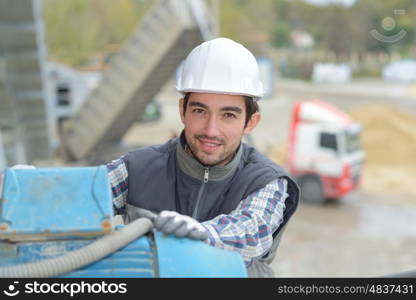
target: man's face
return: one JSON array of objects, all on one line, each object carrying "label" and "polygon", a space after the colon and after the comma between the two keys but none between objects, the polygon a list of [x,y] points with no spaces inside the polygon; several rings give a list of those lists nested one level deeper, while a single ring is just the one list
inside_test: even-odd
[{"label": "man's face", "polygon": [[243,96],[221,94],[203,93],[191,93],[188,102],[186,112],[183,109],[183,99],[181,99],[180,104],[181,119],[185,127],[185,134],[188,145],[194,156],[205,165],[225,165],[233,158],[234,154],[240,143],[243,135],[249,133],[257,124],[260,119],[260,113],[254,113],[245,128],[246,111],[245,100]]}]

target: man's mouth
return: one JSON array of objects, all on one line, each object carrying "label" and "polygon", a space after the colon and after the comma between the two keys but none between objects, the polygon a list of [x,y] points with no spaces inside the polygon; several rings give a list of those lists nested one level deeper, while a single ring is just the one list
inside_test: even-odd
[{"label": "man's mouth", "polygon": [[215,141],[204,139],[199,138],[196,140],[198,140],[202,151],[210,153],[210,152],[214,152],[217,151],[222,144],[222,143]]}]

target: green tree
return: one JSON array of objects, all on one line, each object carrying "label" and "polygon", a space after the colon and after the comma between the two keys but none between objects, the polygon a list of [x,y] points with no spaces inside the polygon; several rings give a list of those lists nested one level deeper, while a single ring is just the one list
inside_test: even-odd
[{"label": "green tree", "polygon": [[225,1],[220,1],[220,15],[219,19],[220,27],[220,35],[234,39],[244,44],[256,54],[262,54],[265,43],[269,44],[271,32],[271,28],[273,28],[276,21],[276,0],[259,0],[255,1],[251,0],[229,0]]},{"label": "green tree", "polygon": [[51,59],[58,61],[77,67],[87,64],[94,54],[108,52],[108,46],[114,44],[122,44],[124,41],[134,29],[139,20],[153,2],[150,0],[146,1],[132,0],[120,0],[116,1],[110,0],[44,0],[44,12],[46,33],[49,55]]},{"label": "green tree", "polygon": [[[401,51],[408,51],[411,46],[415,44],[415,31],[414,27],[416,22],[416,2],[412,0],[391,0],[387,1],[369,0],[357,0],[352,9],[361,28],[363,34],[359,42],[362,46],[361,51],[382,51],[388,53],[398,50]],[[406,34],[403,39],[393,43],[389,43],[378,40],[369,33],[374,30],[388,37],[393,36],[404,30]],[[390,21],[391,24],[386,24],[386,21]]]},{"label": "green tree", "polygon": [[288,0],[277,0],[276,5],[276,21],[272,30],[272,45],[278,48],[288,48],[291,44],[290,39],[290,35],[291,29],[290,22],[288,17],[289,11],[289,5]]}]

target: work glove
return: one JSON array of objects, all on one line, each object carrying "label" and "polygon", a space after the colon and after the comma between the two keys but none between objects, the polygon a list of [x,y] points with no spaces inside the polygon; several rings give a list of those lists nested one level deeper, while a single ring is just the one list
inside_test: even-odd
[{"label": "work glove", "polygon": [[[35,167],[31,165],[27,165],[20,164],[10,167],[13,169],[35,169]],[[0,175],[0,199],[2,198],[3,188],[3,183],[4,175],[2,172]]]},{"label": "work glove", "polygon": [[154,221],[154,225],[156,229],[160,231],[166,235],[172,234],[179,238],[185,237],[196,240],[206,240],[208,237],[208,233],[204,226],[196,220],[188,216],[180,214],[174,211],[163,211],[159,213]]},{"label": "work glove", "polygon": [[126,211],[123,215],[123,220],[125,224],[128,224],[139,218],[147,218],[151,220],[154,222],[157,216],[157,214],[149,210],[137,207],[128,203],[125,204]]}]

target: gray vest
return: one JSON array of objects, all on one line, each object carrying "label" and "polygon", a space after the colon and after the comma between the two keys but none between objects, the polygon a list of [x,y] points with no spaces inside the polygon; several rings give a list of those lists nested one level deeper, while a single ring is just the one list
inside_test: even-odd
[{"label": "gray vest", "polygon": [[137,208],[145,209],[157,213],[163,210],[173,210],[185,215],[191,216],[201,222],[209,220],[221,214],[228,214],[237,207],[240,201],[252,193],[262,188],[271,181],[281,177],[287,178],[288,184],[288,197],[285,202],[286,205],[283,222],[273,236],[275,242],[270,253],[251,268],[247,269],[252,277],[273,276],[269,263],[273,259],[282,230],[296,209],[299,197],[299,189],[293,180],[289,178],[285,171],[257,151],[252,147],[242,143],[232,161],[224,167],[205,167],[184,151],[185,140],[183,132],[179,138],[173,139],[162,145],[157,145],[138,149],[128,153],[123,159],[126,165],[128,173],[128,194],[125,214],[128,223],[139,216]]}]

